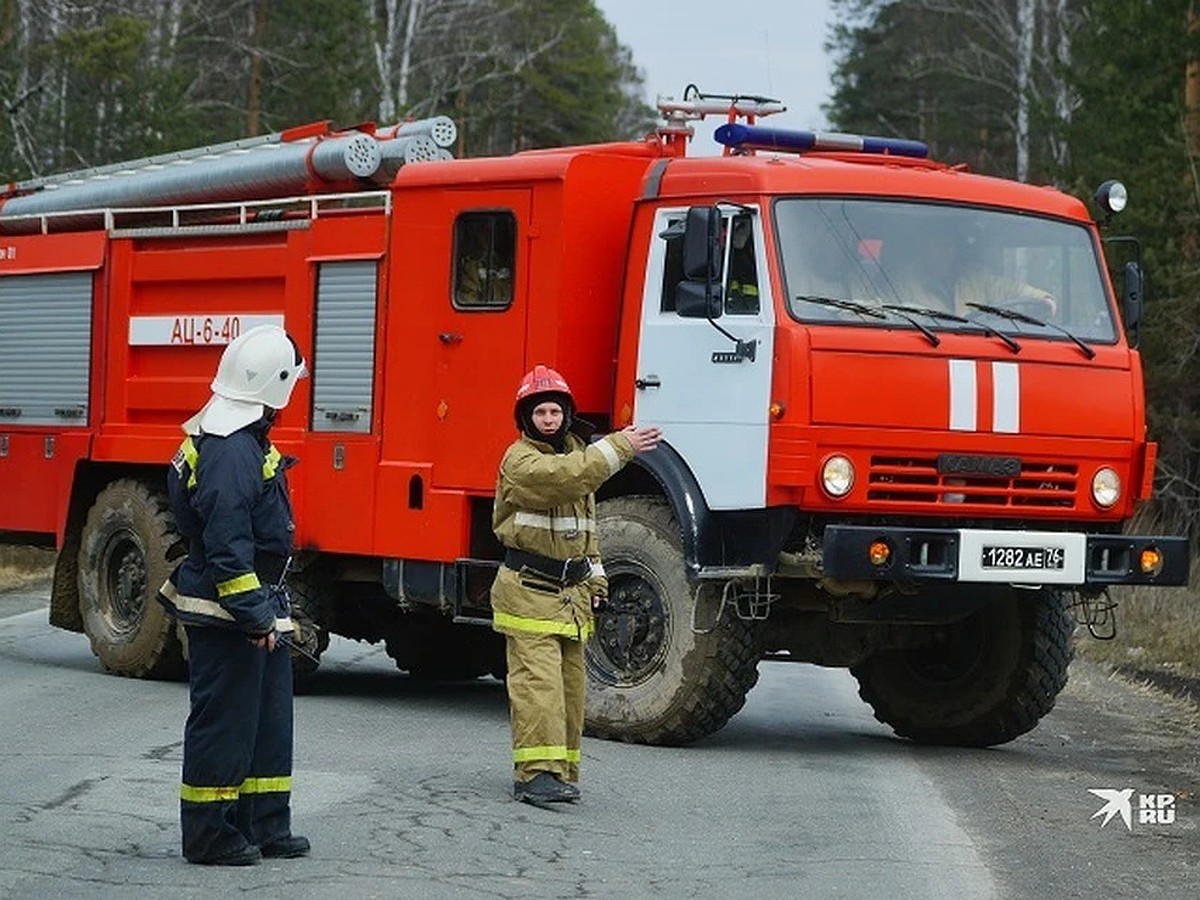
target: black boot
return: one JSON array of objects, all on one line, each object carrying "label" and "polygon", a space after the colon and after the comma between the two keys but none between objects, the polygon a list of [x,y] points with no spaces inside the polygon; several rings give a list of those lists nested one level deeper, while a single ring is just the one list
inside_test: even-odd
[{"label": "black boot", "polygon": [[307,855],[311,846],[309,840],[305,837],[297,835],[288,835],[263,844],[260,848],[262,856],[266,858],[295,858]]},{"label": "black boot", "polygon": [[243,847],[218,856],[212,857],[189,859],[188,861],[195,864],[221,866],[248,866],[257,864],[261,859],[263,855],[258,847],[252,844],[248,844]]},{"label": "black boot", "polygon": [[539,772],[530,781],[514,783],[514,796],[516,800],[536,805],[559,802],[570,802],[579,798],[578,789],[561,781],[558,777],[549,772]]}]

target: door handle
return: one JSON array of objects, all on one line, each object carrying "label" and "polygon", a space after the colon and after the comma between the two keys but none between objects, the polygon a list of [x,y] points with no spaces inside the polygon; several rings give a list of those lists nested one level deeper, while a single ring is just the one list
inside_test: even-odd
[{"label": "door handle", "polygon": [[451,345],[461,343],[463,339],[463,335],[461,333],[453,332],[440,332],[437,338],[445,345]]},{"label": "door handle", "polygon": [[656,388],[661,387],[661,382],[658,376],[654,375],[649,375],[643,378],[639,378],[635,380],[635,387],[639,390],[645,390],[649,388]]}]

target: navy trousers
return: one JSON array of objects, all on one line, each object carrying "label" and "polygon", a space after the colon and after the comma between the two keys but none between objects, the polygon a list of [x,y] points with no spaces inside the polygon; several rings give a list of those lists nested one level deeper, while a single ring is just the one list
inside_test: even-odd
[{"label": "navy trousers", "polygon": [[190,712],[185,726],[181,797],[182,852],[189,861],[211,860],[245,848],[247,844],[264,844],[289,835],[293,732],[292,673],[289,651],[283,646],[270,653],[252,643],[243,633],[212,627],[186,626],[189,661]]}]

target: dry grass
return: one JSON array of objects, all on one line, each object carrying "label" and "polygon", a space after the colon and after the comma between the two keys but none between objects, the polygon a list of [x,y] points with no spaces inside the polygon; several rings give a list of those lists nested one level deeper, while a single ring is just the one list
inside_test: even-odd
[{"label": "dry grass", "polygon": [[0,545],[0,591],[10,590],[49,579],[56,556],[55,551],[29,547]]},{"label": "dry grass", "polygon": [[1200,560],[1193,559],[1188,586],[1179,588],[1125,588],[1112,591],[1112,597],[1118,602],[1116,638],[1110,641],[1099,641],[1084,637],[1076,647],[1081,656],[1117,667],[1149,673],[1155,671],[1190,679],[1200,678],[1200,605],[1196,602],[1200,584]]}]

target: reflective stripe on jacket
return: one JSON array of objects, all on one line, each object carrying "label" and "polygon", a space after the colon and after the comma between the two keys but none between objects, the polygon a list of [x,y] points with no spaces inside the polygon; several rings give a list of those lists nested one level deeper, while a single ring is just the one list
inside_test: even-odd
[{"label": "reflective stripe on jacket", "polygon": [[549,444],[522,437],[509,447],[500,464],[493,515],[493,529],[503,546],[561,560],[585,556],[592,561],[592,575],[580,584],[563,586],[527,569],[517,571],[502,565],[492,586],[493,627],[500,632],[552,633],[585,640],[592,631],[591,596],[607,594],[607,579],[601,566],[597,540],[594,491],[635,456],[633,447],[625,436],[617,432],[587,446],[574,435],[567,435],[566,452],[557,454]]}]

